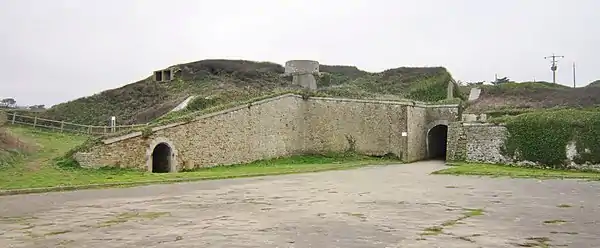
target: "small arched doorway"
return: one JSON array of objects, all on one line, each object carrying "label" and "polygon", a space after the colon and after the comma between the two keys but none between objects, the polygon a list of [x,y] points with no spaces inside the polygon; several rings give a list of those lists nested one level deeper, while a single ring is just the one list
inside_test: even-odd
[{"label": "small arched doorway", "polygon": [[447,144],[447,137],[448,125],[437,125],[430,129],[427,136],[428,152],[428,158],[433,159],[446,160]]},{"label": "small arched doorway", "polygon": [[155,146],[152,152],[152,173],[166,173],[171,172],[172,156],[172,149],[168,144],[164,143],[160,143]]}]

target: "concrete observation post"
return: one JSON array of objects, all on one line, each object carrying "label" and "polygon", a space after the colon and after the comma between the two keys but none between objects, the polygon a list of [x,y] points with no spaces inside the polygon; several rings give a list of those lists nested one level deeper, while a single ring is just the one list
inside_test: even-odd
[{"label": "concrete observation post", "polygon": [[291,60],[286,62],[285,67],[285,75],[293,75],[292,85],[299,85],[305,88],[314,90],[317,89],[317,85],[316,80],[314,74],[319,72],[319,64],[317,61],[309,60]]}]

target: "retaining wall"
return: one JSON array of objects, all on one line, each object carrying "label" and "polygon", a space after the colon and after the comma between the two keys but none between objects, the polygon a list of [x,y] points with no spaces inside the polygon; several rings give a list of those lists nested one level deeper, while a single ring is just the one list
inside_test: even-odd
[{"label": "retaining wall", "polygon": [[170,145],[174,150],[172,161],[176,171],[186,169],[219,165],[236,164],[296,154],[352,151],[364,154],[379,156],[393,154],[405,161],[413,161],[425,158],[426,154],[423,150],[427,129],[431,121],[426,119],[429,111],[449,113],[448,108],[456,108],[456,106],[430,107],[409,102],[401,102],[313,97],[305,100],[300,96],[289,94],[199,117],[190,123],[177,123],[155,129],[152,134],[145,136],[140,132],[105,140],[103,144],[93,147],[87,151],[75,153],[74,157],[82,166],[89,167],[111,166],[144,169],[149,170],[151,165],[151,156],[154,146],[162,142]]}]

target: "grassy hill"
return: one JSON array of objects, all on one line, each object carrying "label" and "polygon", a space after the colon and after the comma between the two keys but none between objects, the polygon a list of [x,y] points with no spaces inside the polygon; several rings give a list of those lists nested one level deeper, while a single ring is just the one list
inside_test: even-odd
[{"label": "grassy hill", "polygon": [[[106,125],[110,116],[117,116],[117,124],[131,124],[146,123],[165,114],[189,96],[198,96],[194,106],[199,109],[227,103],[245,100],[289,90],[300,90],[291,84],[291,77],[282,76],[285,68],[278,64],[267,62],[257,62],[241,60],[203,60],[174,66],[180,69],[174,81],[165,83],[153,82],[151,77],[121,87],[56,105],[39,115],[48,118],[85,124]],[[352,66],[338,66],[320,65],[320,73],[317,77],[320,95],[360,98],[404,98],[422,101],[438,101],[446,98],[446,85],[453,78],[444,67],[418,68],[396,68],[377,73],[367,72]]]},{"label": "grassy hill", "polygon": [[508,83],[495,86],[491,85],[485,85],[481,86],[482,92],[479,99],[474,102],[469,104],[465,110],[466,113],[473,113],[490,112],[509,109],[535,109],[558,108],[591,108],[600,106],[600,87],[591,87],[571,88],[563,85],[544,82],[525,82],[521,83]]},{"label": "grassy hill", "polygon": [[586,87],[600,87],[600,80],[595,80],[597,81],[594,81],[587,85]]}]

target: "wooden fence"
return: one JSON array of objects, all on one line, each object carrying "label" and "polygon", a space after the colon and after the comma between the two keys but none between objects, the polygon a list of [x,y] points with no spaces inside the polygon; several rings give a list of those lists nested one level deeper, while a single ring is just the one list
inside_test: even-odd
[{"label": "wooden fence", "polygon": [[127,125],[118,125],[113,127],[109,126],[103,126],[85,125],[62,121],[51,120],[33,116],[20,115],[15,112],[6,112],[7,118],[7,123],[15,125],[17,124],[29,126],[36,128],[48,129],[56,131],[64,132],[81,133],[93,135],[103,135],[111,133],[115,133],[147,126],[147,124]]}]

